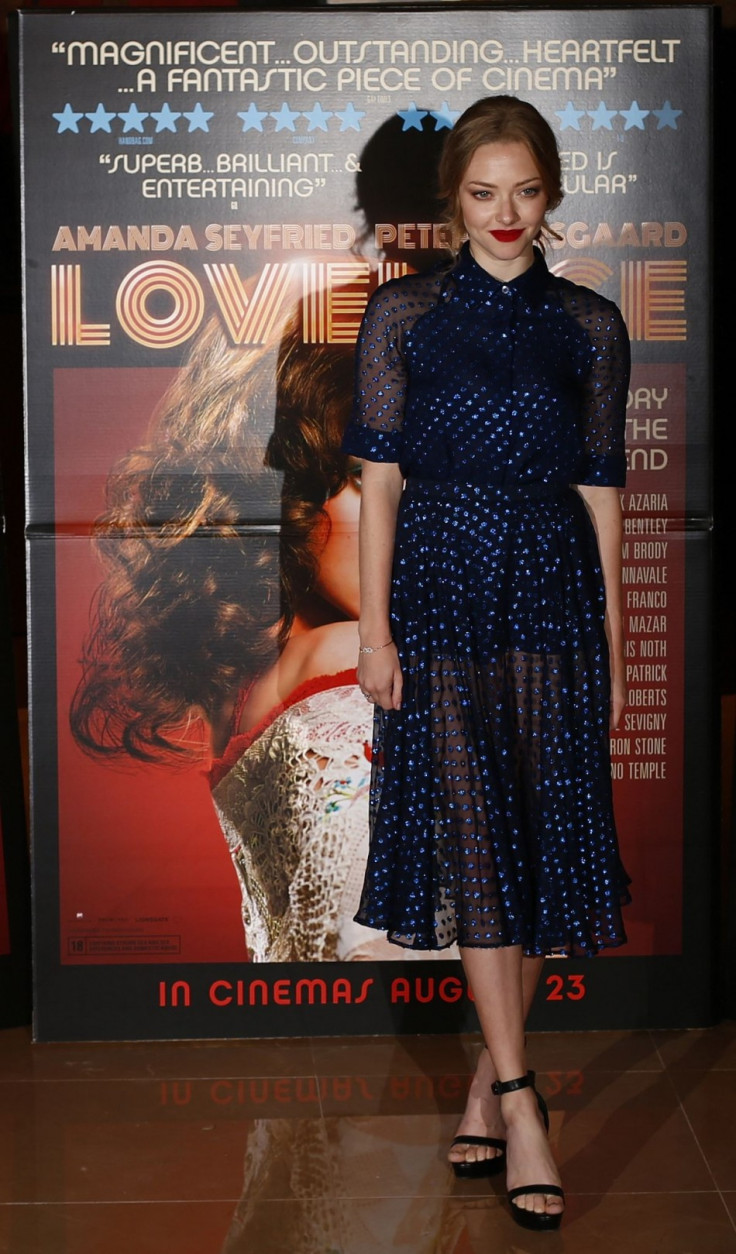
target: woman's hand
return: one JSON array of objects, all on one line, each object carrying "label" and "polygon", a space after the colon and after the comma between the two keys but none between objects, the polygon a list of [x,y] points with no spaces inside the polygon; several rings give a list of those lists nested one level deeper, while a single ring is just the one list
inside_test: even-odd
[{"label": "woman's hand", "polygon": [[403,680],[396,645],[393,643],[372,653],[359,655],[358,670],[358,682],[362,692],[370,700],[385,710],[400,709],[401,703]]},{"label": "woman's hand", "polygon": [[398,463],[375,463],[364,459],[362,466],[362,478],[359,534],[360,550],[360,615],[359,630],[361,645],[374,651],[358,654],[358,682],[365,696],[385,710],[400,709],[403,679],[395,643],[385,644],[391,637],[389,605],[397,513],[403,489],[403,478]]},{"label": "woman's hand", "polygon": [[622,607],[622,517],[619,488],[604,486],[578,485],[578,491],[584,501],[592,520],[597,539],[605,587],[606,599],[605,630],[608,644],[611,685],[610,712],[610,731],[618,727],[627,699],[625,648]]},{"label": "woman's hand", "polygon": [[610,716],[610,731],[615,731],[618,727],[628,699],[627,689],[625,677],[612,672],[611,685]]}]

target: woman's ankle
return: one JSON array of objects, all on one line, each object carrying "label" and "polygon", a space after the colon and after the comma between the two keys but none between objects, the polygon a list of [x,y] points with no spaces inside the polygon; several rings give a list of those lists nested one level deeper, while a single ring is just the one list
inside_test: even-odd
[{"label": "woman's ankle", "polygon": [[506,1125],[510,1126],[519,1121],[526,1121],[533,1117],[535,1121],[539,1119],[539,1111],[535,1093],[531,1087],[525,1087],[500,1095],[501,1112]]}]

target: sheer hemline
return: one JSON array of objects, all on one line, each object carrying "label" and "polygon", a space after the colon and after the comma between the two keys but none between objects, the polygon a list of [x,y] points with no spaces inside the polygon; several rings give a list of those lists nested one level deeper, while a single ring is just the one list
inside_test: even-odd
[{"label": "sheer hemline", "polygon": [[[521,938],[498,943],[463,942],[456,936],[442,943],[429,941],[424,938],[401,939],[385,920],[368,917],[363,911],[359,911],[353,920],[361,925],[384,933],[389,943],[411,951],[434,952],[445,950],[455,946],[459,949],[497,949],[521,946],[524,957],[593,958],[605,950],[621,948],[629,942],[622,922],[621,929],[595,941],[591,939],[586,945],[581,940],[553,941],[543,944],[529,945]],[[632,903],[630,895],[626,889],[619,902],[620,909]]]}]

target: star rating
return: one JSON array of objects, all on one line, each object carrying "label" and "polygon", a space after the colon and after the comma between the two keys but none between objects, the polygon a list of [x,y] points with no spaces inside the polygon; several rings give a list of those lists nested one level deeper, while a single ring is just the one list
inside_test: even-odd
[{"label": "star rating", "polygon": [[555,111],[560,120],[560,130],[570,129],[580,131],[580,126],[579,119],[587,115],[585,110],[576,110],[572,101],[569,101],[563,110],[559,111]]},{"label": "star rating", "polygon": [[644,120],[649,114],[650,110],[642,110],[639,106],[637,101],[633,101],[629,108],[620,110],[621,115],[627,119],[623,130],[628,130],[634,128],[644,130]]},{"label": "star rating", "polygon": [[668,99],[661,109],[655,109],[651,111],[658,119],[657,131],[667,127],[674,130],[678,130],[676,119],[681,115],[683,111],[672,107]]},{"label": "star rating", "polygon": [[593,131],[603,128],[613,130],[611,119],[616,116],[617,111],[608,109],[602,100],[595,111],[587,110],[588,114],[593,120]]},{"label": "star rating", "polygon": [[123,133],[135,130],[142,133],[144,129],[144,120],[150,115],[146,112],[141,112],[133,101],[127,111],[118,113],[119,118],[124,121]]},{"label": "star rating", "polygon": [[[181,117],[186,119],[189,133],[200,131],[208,133],[214,112],[205,110],[199,101],[191,111],[175,112],[167,101],[158,111],[144,112],[133,102],[122,112],[109,111],[101,102],[90,112],[75,111],[70,103],[66,103],[62,111],[51,114],[57,124],[57,133],[70,132],[79,135],[81,118],[89,121],[89,133],[112,134],[114,118],[119,117],[123,124],[122,134],[145,132],[145,120],[150,116],[155,124],[155,133],[177,133],[177,123]],[[635,99],[625,108],[613,109],[601,100],[595,109],[578,109],[572,100],[556,112],[560,130],[581,131],[581,119],[591,119],[586,124],[593,132],[601,130],[613,131],[646,130],[645,121],[650,115],[656,119],[656,130],[678,130],[678,119],[684,114],[667,100],[660,108],[643,109]],[[340,132],[361,131],[366,112],[350,102],[341,110],[328,111],[318,100],[309,110],[293,110],[285,100],[279,109],[270,112],[262,110],[255,101],[236,115],[242,121],[242,132],[255,131],[263,133],[265,120],[270,117],[274,120],[273,130],[296,132],[296,120],[303,116],[307,121],[307,131],[329,132],[329,119],[338,118]],[[421,132],[425,118],[431,119],[427,127],[436,131],[453,128],[460,113],[445,99],[440,106],[431,110],[420,109],[413,100],[405,110],[396,110],[402,121],[402,133],[414,130]],[[620,117],[624,123],[613,122]]]},{"label": "star rating", "polygon": [[303,115],[308,121],[308,131],[319,129],[326,132],[328,130],[327,121],[332,116],[332,112],[326,112],[318,101],[310,111],[303,111]]},{"label": "star rating", "polygon": [[165,131],[176,133],[176,122],[182,115],[181,113],[172,111],[167,101],[162,107],[160,111],[156,112],[151,112],[150,116],[156,120],[156,125],[155,132],[158,133]]},{"label": "star rating", "polygon": [[111,121],[117,116],[115,112],[109,112],[105,110],[103,104],[99,103],[95,111],[91,113],[84,114],[91,124],[90,133],[94,133],[101,130],[111,134]]},{"label": "star rating", "polygon": [[291,131],[295,131],[295,119],[300,116],[300,112],[291,110],[285,101],[277,112],[271,112],[270,115],[276,122],[276,132],[286,129]]},{"label": "star rating", "polygon": [[430,111],[430,115],[435,119],[435,131],[446,128],[451,130],[456,120],[460,115],[460,111],[451,109],[448,102],[444,101],[440,109]]},{"label": "star rating", "polygon": [[269,116],[267,112],[258,110],[257,106],[253,101],[247,110],[238,112],[237,116],[242,119],[243,123],[242,131],[246,132],[253,129],[263,133],[263,119]]},{"label": "star rating", "polygon": [[198,130],[205,132],[209,132],[209,120],[214,116],[214,112],[208,112],[203,110],[201,103],[198,102],[192,111],[184,112],[183,116],[189,121],[188,134]]},{"label": "star rating", "polygon": [[366,116],[365,111],[357,110],[351,101],[343,111],[335,111],[335,116],[341,119],[340,131],[354,130],[359,132],[361,130],[360,119]]},{"label": "star rating", "polygon": [[80,120],[84,115],[82,112],[77,113],[73,111],[71,106],[68,102],[61,113],[55,113],[51,116],[59,123],[57,134],[68,130],[79,134],[79,128],[78,124]]},{"label": "star rating", "polygon": [[408,109],[403,111],[398,109],[397,113],[403,120],[402,132],[412,129],[422,130],[422,121],[427,115],[427,111],[423,110],[419,110],[414,102],[410,102]]},{"label": "star rating", "polygon": [[[642,109],[636,100],[631,102],[628,108],[613,109],[601,100],[596,109],[586,110],[577,110],[572,102],[568,102],[564,109],[556,112],[560,120],[560,130],[581,130],[580,119],[586,117],[591,118],[593,131],[604,129],[610,131],[646,130],[645,119],[651,115],[657,118],[657,131],[665,128],[678,129],[677,120],[682,114],[682,110],[674,109],[668,99],[660,109]],[[623,125],[612,122],[617,116],[624,119]]]}]

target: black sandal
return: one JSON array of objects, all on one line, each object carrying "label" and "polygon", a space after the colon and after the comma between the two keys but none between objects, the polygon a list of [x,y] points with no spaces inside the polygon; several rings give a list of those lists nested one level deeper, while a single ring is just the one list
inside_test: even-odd
[{"label": "black sandal", "polygon": [[[559,1228],[563,1212],[551,1213],[530,1211],[515,1205],[513,1200],[524,1195],[539,1194],[558,1197],[564,1202],[564,1191],[560,1186],[549,1184],[530,1184],[516,1187],[507,1191],[507,1196],[513,1218],[518,1225],[528,1230],[543,1231],[555,1230]],[[549,1117],[546,1103],[535,1087],[535,1073],[529,1070],[525,1076],[506,1082],[495,1081],[492,1085],[493,1095],[500,1096],[531,1086],[535,1094],[539,1110],[547,1132],[549,1131]]]},{"label": "black sandal", "polygon": [[499,1153],[492,1157],[471,1162],[463,1161],[450,1161],[456,1177],[463,1179],[489,1177],[502,1172],[506,1164],[506,1141],[498,1138],[466,1135],[454,1137],[450,1148],[460,1145],[485,1146],[497,1149]]}]

